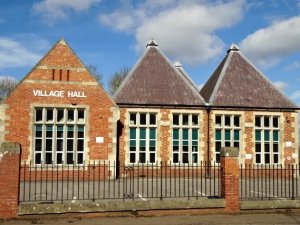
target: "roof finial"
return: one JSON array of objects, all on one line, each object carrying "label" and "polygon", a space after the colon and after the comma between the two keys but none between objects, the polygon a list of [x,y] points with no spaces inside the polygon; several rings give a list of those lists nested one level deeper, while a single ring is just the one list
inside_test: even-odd
[{"label": "roof finial", "polygon": [[178,68],[182,68],[182,64],[178,61],[176,61],[173,63],[174,67]]},{"label": "roof finial", "polygon": [[158,45],[153,38],[148,42],[149,43],[145,46],[148,48],[153,47],[157,47]]},{"label": "roof finial", "polygon": [[227,51],[228,54],[230,51],[239,51],[239,47],[234,43],[232,43],[230,47]]}]

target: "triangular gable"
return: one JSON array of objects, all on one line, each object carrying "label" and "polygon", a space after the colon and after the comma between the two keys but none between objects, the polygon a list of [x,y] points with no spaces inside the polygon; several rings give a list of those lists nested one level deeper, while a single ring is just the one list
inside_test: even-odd
[{"label": "triangular gable", "polygon": [[36,82],[47,83],[57,83],[62,82],[65,84],[86,84],[95,85],[99,86],[106,95],[113,101],[109,95],[105,91],[85,66],[76,54],[64,39],[60,39],[42,58],[30,71],[19,83],[15,88],[2,102],[4,102],[19,86],[25,82],[28,83]]},{"label": "triangular gable", "polygon": [[126,77],[117,91],[115,95],[115,100],[117,104],[134,105],[167,105],[190,106],[201,106],[206,104],[198,92],[189,82],[182,72],[178,71],[156,46],[158,45],[151,44],[139,60]]},{"label": "triangular gable", "polygon": [[297,107],[282,94],[247,58],[242,55],[238,48],[229,49],[226,56],[215,71],[211,77],[201,90],[200,93],[211,106],[228,107],[238,107],[261,108],[267,108],[278,109],[282,108],[287,109],[296,109]]},{"label": "triangular gable", "polygon": [[[85,66],[81,61],[77,55],[68,44],[64,39],[60,39],[45,55],[29,73],[24,79],[41,80],[58,80],[63,81],[69,79],[68,81],[91,81],[91,82],[95,81],[94,77],[90,74]],[[37,73],[35,72],[42,69],[43,73]],[[69,72],[69,78],[68,75]]]}]

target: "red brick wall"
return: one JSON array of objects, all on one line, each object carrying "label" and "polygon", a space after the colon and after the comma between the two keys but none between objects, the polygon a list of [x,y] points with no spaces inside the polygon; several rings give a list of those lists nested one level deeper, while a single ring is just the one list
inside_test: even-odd
[{"label": "red brick wall", "polygon": [[295,147],[296,142],[295,125],[297,122],[290,112],[285,112],[284,114],[283,112],[284,122],[284,127],[283,125],[284,132],[283,134],[284,146],[286,142],[290,142],[293,143],[291,147],[285,146],[284,147],[284,158],[283,163],[286,164],[295,163],[295,159],[292,157],[293,153],[298,153],[298,150],[296,145]]},{"label": "red brick wall", "polygon": [[164,123],[162,124],[166,123],[169,125],[162,125],[158,127],[160,130],[159,140],[161,144],[160,145],[160,149],[158,150],[160,153],[159,158],[160,156],[161,161],[168,162],[172,159],[171,158],[172,150],[170,153],[170,147],[171,149],[170,142],[170,141],[172,133],[170,123],[170,117],[169,119],[170,114],[170,110],[168,109],[161,109],[160,111],[162,115],[161,120]]},{"label": "red brick wall", "polygon": [[[206,111],[203,111],[203,118],[201,121],[201,122],[203,125],[203,129],[201,132],[201,136],[202,138],[200,143],[203,142],[203,161],[208,161],[212,160],[214,152],[212,148],[212,143],[213,139],[212,137],[214,128],[212,119],[212,115]],[[209,124],[208,122],[209,119]]]},{"label": "red brick wall", "polygon": [[19,168],[20,154],[12,154],[6,153],[0,160],[0,218],[12,218],[17,217],[18,209],[19,186]]},{"label": "red brick wall", "polygon": [[[254,132],[254,130],[252,126],[250,127],[245,127],[244,133],[245,131],[244,141],[243,139],[245,146],[244,144],[244,148],[245,154],[251,154],[253,153],[254,145],[255,140],[253,136]],[[254,116],[253,112],[249,111],[246,111],[244,115],[245,117],[245,123],[253,124],[254,122]],[[253,159],[245,159],[245,164],[251,164],[255,162],[255,158],[251,158]]]},{"label": "red brick wall", "polygon": [[222,157],[220,158],[221,170],[221,197],[225,197],[225,207],[224,211],[227,212],[236,212],[240,211],[239,198],[239,167],[237,159],[237,157]]},{"label": "red brick wall", "polygon": [[126,137],[127,135],[125,134],[126,130],[125,123],[126,118],[126,114],[127,110],[124,108],[120,108],[120,123],[118,127],[118,132],[119,150],[119,160],[121,163],[125,161],[126,157],[126,152],[125,148]]}]

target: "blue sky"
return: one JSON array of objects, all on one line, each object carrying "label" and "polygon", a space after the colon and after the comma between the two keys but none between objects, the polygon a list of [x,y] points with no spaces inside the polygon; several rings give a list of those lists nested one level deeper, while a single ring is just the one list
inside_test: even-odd
[{"label": "blue sky", "polygon": [[235,0],[229,1],[213,0],[142,0],[138,1],[130,0],[25,0],[1,1],[0,16],[0,76],[11,76],[18,80],[22,79],[39,60],[60,38],[64,38],[86,65],[91,64],[97,66],[98,71],[102,73],[104,85],[107,86],[109,77],[122,66],[133,66],[144,50],[149,39],[154,38],[167,57],[172,61],[180,61],[187,72],[199,87],[204,84],[225,55],[228,48],[232,43],[236,43],[245,56],[251,60],[268,78],[294,102],[300,105],[300,0]]}]

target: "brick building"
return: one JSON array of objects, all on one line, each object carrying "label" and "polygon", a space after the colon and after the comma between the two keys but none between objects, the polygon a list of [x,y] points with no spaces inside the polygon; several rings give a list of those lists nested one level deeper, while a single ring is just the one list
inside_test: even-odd
[{"label": "brick building", "polygon": [[204,149],[207,137],[205,135],[205,102],[192,82],[181,68],[175,67],[170,62],[159,49],[156,43],[153,41],[147,45],[147,49],[127,76],[115,94],[115,100],[120,108],[120,124],[119,129],[121,134],[120,139],[120,159],[128,163],[147,162],[154,163],[157,161],[172,161],[172,163],[186,162],[197,162],[205,159],[205,153]]},{"label": "brick building", "polygon": [[247,60],[235,45],[231,46],[225,57],[200,92],[179,63],[172,64],[153,40],[148,44],[146,50],[129,73],[117,91],[113,99],[105,92],[64,40],[60,40],[54,46],[28,74],[15,89],[0,105],[0,142],[4,141],[20,143],[22,150],[21,159],[27,162],[31,161],[37,165],[80,165],[85,161],[102,160],[121,161],[127,164],[136,163],[153,163],[163,161],[175,165],[179,163],[196,164],[202,161],[219,162],[220,147],[238,147],[240,163],[275,164],[298,163],[298,124],[297,112],[299,108],[292,103],[272,85],[270,81]]},{"label": "brick building", "polygon": [[64,165],[81,164],[87,160],[115,160],[116,148],[116,126],[118,118],[118,108],[114,102],[98,83],[75,54],[64,40],[59,40],[54,46],[25,77],[11,94],[2,102],[0,114],[1,120],[1,132],[0,137],[1,141],[7,141],[21,144],[21,160],[30,161],[37,165]]},{"label": "brick building", "polygon": [[298,163],[298,128],[297,107],[275,88],[267,78],[241,53],[236,45],[231,46],[225,57],[199,93],[196,87],[178,62],[172,65],[159,49],[156,42],[152,41],[147,45],[147,49],[130,72],[116,93],[115,100],[120,108],[120,149],[120,159],[128,163],[165,161],[169,161],[173,164],[179,163],[198,163],[202,161],[220,162],[220,147],[239,147],[239,157],[240,163],[275,164]]},{"label": "brick building", "polygon": [[201,90],[200,93],[210,106],[210,120],[212,121],[210,129],[210,146],[213,157],[211,158],[218,160],[221,147],[238,147],[240,163],[271,164],[281,164],[298,163],[298,155],[297,151],[298,141],[298,120],[297,107],[292,103],[281,93],[272,84],[239,50],[236,45],[232,45],[224,58],[213,74]]}]

